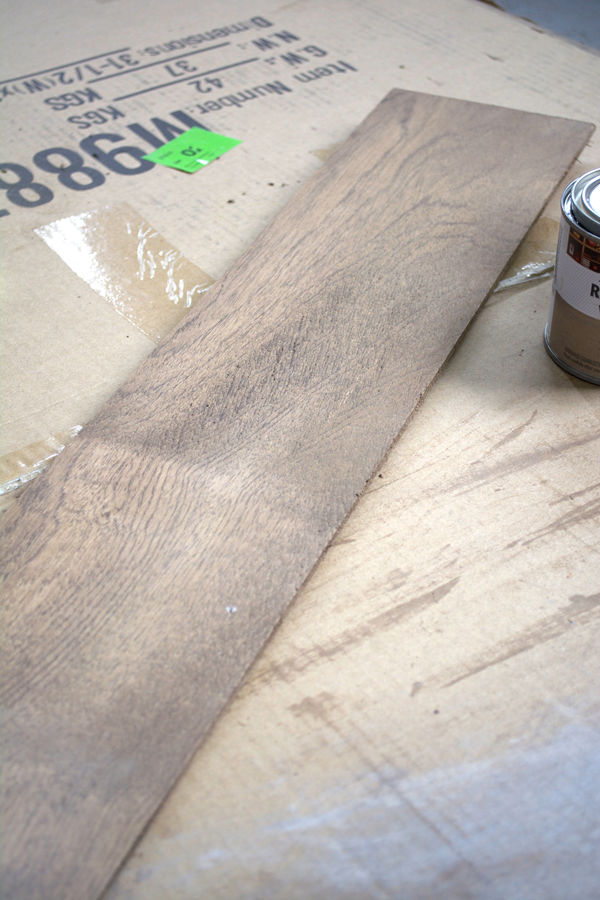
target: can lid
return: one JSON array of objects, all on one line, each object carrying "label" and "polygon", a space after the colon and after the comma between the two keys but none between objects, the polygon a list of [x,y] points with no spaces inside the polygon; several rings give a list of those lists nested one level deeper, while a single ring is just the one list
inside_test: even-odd
[{"label": "can lid", "polygon": [[573,182],[571,193],[571,206],[572,212],[578,223],[589,231],[600,236],[600,169],[596,169],[581,176]]}]

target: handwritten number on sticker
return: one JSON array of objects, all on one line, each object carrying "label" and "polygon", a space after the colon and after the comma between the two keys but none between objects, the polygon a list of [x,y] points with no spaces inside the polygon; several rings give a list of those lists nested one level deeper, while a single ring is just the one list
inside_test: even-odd
[{"label": "handwritten number on sticker", "polygon": [[194,126],[145,156],[162,165],[190,173],[194,172],[207,165],[241,143],[241,140]]},{"label": "handwritten number on sticker", "polygon": [[189,157],[194,157],[199,156],[203,153],[202,148],[189,147],[181,151],[182,155]]}]

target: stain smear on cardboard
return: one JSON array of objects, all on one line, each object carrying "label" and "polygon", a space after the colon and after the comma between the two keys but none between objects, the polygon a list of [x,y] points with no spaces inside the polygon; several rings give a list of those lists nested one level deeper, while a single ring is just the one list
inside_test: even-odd
[{"label": "stain smear on cardboard", "polygon": [[563,633],[576,625],[586,624],[597,617],[600,607],[600,592],[589,595],[576,594],[570,597],[568,603],[556,613],[535,624],[531,627],[501,643],[491,654],[473,662],[471,666],[445,683],[443,687],[449,687],[499,664],[507,661],[540,645],[561,637]]},{"label": "stain smear on cardboard", "polygon": [[323,162],[327,161],[331,155],[335,152],[340,145],[339,142],[326,147],[313,150],[312,153],[316,156]]}]

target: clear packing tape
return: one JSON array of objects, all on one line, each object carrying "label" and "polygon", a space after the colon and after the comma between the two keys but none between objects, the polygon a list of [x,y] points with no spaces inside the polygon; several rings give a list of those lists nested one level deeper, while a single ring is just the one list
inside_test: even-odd
[{"label": "clear packing tape", "polygon": [[186,312],[211,285],[214,279],[186,258],[127,203],[105,207],[58,220],[36,229],[36,234],[83,280],[118,312],[153,340],[157,342],[169,333]]},{"label": "clear packing tape", "polygon": [[44,440],[37,441],[17,450],[0,457],[0,513],[8,506],[18,490],[45,470],[51,460],[59,454],[70,440],[81,431],[82,426],[76,425],[67,430],[51,435]]},{"label": "clear packing tape", "polygon": [[[122,315],[156,341],[169,332],[195,301],[214,280],[184,258],[130,208],[124,204],[56,222],[37,231],[40,235],[63,260]],[[494,289],[494,293],[550,277],[554,268],[559,222],[543,216],[532,227],[514,255]],[[81,429],[79,424],[0,458],[0,514],[6,509],[22,487],[43,471]]]},{"label": "clear packing tape", "polygon": [[554,268],[559,227],[558,221],[548,217],[541,217],[534,224],[515,253],[494,289],[494,294],[513,287],[529,283],[533,281],[548,278],[552,275]]}]

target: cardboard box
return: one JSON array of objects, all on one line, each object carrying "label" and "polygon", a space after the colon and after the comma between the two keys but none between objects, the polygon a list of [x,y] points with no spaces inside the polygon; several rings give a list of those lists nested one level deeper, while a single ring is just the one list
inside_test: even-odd
[{"label": "cardboard box", "polygon": [[[589,799],[597,788],[597,632],[599,392],[556,369],[543,352],[541,338],[549,297],[549,281],[493,295],[313,575],[237,697],[106,896],[117,898],[372,896],[595,896],[599,866],[590,840],[599,816]],[[49,9],[21,2],[7,23],[0,96],[4,119],[1,211],[4,234],[2,450],[18,473],[23,448],[37,446],[42,455],[87,421],[153,347],[143,305],[123,306],[98,292],[98,278],[78,274],[36,233],[60,220],[92,214],[117,222],[128,204],[133,221],[151,228],[160,251],[176,250],[188,272],[218,278],[309,175],[391,87],[396,86],[600,122],[597,57],[475,0],[391,0],[277,3],[181,4],[151,12],[137,0],[58,2]],[[194,123],[244,142],[194,176],[144,163],[143,154]],[[109,284],[131,275],[133,262],[97,246],[99,271],[112,267]],[[578,172],[600,165],[598,132],[574,169]],[[558,218],[557,196],[544,215],[548,223]]]}]

